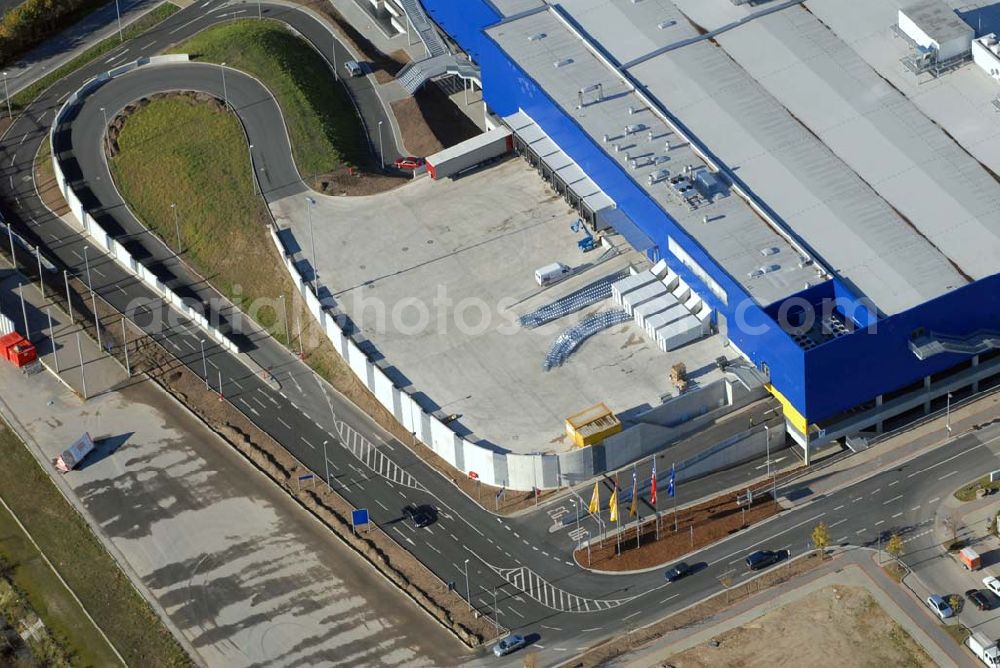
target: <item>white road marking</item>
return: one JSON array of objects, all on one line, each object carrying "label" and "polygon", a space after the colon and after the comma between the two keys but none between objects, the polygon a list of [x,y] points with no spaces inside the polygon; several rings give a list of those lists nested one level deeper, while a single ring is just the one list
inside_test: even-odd
[{"label": "white road marking", "polygon": [[709,563],[709,566],[719,563],[732,557],[735,555],[744,553],[766,542],[770,541],[803,525],[821,518],[825,516],[825,511],[806,519],[779,532],[767,538],[765,538],[751,545],[746,548],[735,551],[719,559]]},{"label": "white road marking", "polygon": [[954,475],[958,473],[958,471],[957,470],[953,470],[953,471],[944,475],[939,477],[938,480],[943,480]]},{"label": "white road marking", "polygon": [[384,510],[389,511],[389,509],[387,506],[377,499],[375,501],[378,505],[384,509]]},{"label": "white road marking", "polygon": [[886,521],[882,520],[878,520],[880,521],[875,522],[874,526],[876,526],[876,527],[884,523]]},{"label": "white road marking", "polygon": [[837,526],[847,521],[847,517],[842,519],[829,525],[829,529]]},{"label": "white road marking", "polygon": [[897,513],[891,516],[891,519],[895,519],[901,516],[902,516],[903,513],[901,512],[899,513]]},{"label": "white road marking", "polygon": [[910,509],[912,513],[912,511],[916,511],[922,506],[918,505]]},{"label": "white road marking", "polygon": [[899,483],[901,481],[897,480],[893,480],[895,481],[890,482],[888,486],[890,487],[895,485]]},{"label": "white road marking", "polygon": [[508,610],[514,614],[522,618],[522,620],[526,616],[516,610],[515,608],[508,606]]},{"label": "white road marking", "polygon": [[642,614],[643,610],[642,612],[641,610],[634,613],[623,618],[622,617],[623,621],[626,621],[639,615]]},{"label": "white road marking", "polygon": [[278,421],[287,429],[291,430],[291,426],[281,418],[276,416],[277,421]]},{"label": "white road marking", "polygon": [[835,511],[837,511],[845,507],[844,506],[843,504],[838,506],[833,509]]},{"label": "white road marking", "polygon": [[929,504],[932,504],[938,502],[940,499],[940,497],[935,497],[928,501]]},{"label": "white road marking", "polygon": [[887,505],[896,501],[903,498],[902,495],[897,495],[897,496],[893,498],[883,502],[883,505]]},{"label": "white road marking", "polygon": [[[308,441],[304,437],[300,437],[302,441],[308,445],[310,447],[315,450],[316,446]],[[241,401],[243,401],[242,398]]]}]

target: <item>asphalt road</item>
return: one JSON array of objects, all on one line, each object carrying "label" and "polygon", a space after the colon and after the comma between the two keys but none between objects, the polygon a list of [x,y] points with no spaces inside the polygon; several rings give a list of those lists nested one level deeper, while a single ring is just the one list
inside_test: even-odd
[{"label": "asphalt road", "polygon": [[[401,443],[386,440],[370,420],[342,398],[326,390],[295,357],[261,335],[251,335],[250,354],[277,372],[283,390],[276,391],[249,372],[240,360],[207,341],[203,363],[200,332],[164,306],[150,291],[92,247],[84,264],[84,240],[76,230],[50,214],[38,200],[31,177],[31,163],[60,99],[109,65],[100,62],[54,86],[26,111],[0,141],[0,189],[5,199],[4,216],[44,245],[52,259],[84,276],[89,263],[93,288],[120,310],[145,299],[148,304],[135,310],[134,318],[190,367],[214,384],[221,372],[227,398],[318,474],[329,470],[331,484],[355,506],[368,508],[376,522],[464,596],[468,588],[472,603],[507,627],[528,635],[539,646],[544,663],[556,662],[601,639],[620,635],[625,627],[644,624],[720,590],[717,577],[732,570],[737,583],[747,576],[741,558],[756,547],[804,549],[815,523],[826,520],[834,536],[855,544],[872,544],[880,533],[896,529],[914,535],[932,505],[930,498],[941,475],[956,467],[955,482],[994,465],[998,429],[966,436],[898,468],[872,476],[868,481],[814,500],[702,552],[690,560],[707,564],[697,575],[669,586],[659,570],[639,575],[605,576],[585,572],[570,562],[571,540],[560,550],[550,542],[545,522],[498,518],[474,505],[444,478],[424,464]],[[165,47],[162,37],[174,42],[220,19],[217,2],[188,7],[140,40],[151,52]],[[212,67],[189,65],[133,73],[99,91],[108,106],[134,93],[127,86],[152,86],[145,74],[178,72],[212,89]],[[100,137],[82,132],[76,145],[77,127],[59,141],[75,151],[94,197],[104,192],[100,172],[89,172]],[[259,147],[273,146],[275,154],[258,158],[267,173],[265,191],[293,187],[280,165],[287,159],[287,143],[272,138]],[[258,121],[245,105],[264,108],[260,91],[227,72],[233,102],[250,131]],[[436,522],[418,530],[402,519],[400,508],[409,502],[438,508]],[[124,236],[131,233],[119,202],[94,199],[118,223]],[[148,234],[134,230],[129,242],[158,253]],[[77,122],[92,124],[96,108],[90,100]],[[135,43],[128,45],[128,60],[146,52]],[[159,257],[160,262],[184,280],[166,257]],[[171,87],[191,88],[190,81],[179,81]],[[152,319],[157,316],[169,324],[161,329]],[[515,654],[507,661],[512,665],[521,659]]]}]

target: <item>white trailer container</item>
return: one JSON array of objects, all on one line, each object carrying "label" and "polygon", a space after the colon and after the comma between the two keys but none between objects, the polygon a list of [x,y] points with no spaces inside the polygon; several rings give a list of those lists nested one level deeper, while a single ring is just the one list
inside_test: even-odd
[{"label": "white trailer container", "polygon": [[622,300],[622,307],[629,316],[633,316],[635,308],[645,303],[663,296],[669,294],[663,284],[658,281],[656,281],[646,286],[623,295]]},{"label": "white trailer container", "polygon": [[612,298],[615,303],[620,306],[624,305],[623,299],[624,295],[647,286],[657,281],[657,277],[649,270],[646,270],[626,277],[612,284]]},{"label": "white trailer container", "polygon": [[511,151],[513,144],[513,137],[511,131],[505,127],[498,127],[452,146],[426,158],[427,171],[433,179],[440,179],[452,177],[468,169],[500,156]]},{"label": "white trailer container", "polygon": [[677,304],[666,311],[654,315],[646,319],[644,326],[647,336],[655,342],[657,329],[658,330],[690,314],[686,310],[681,304]]},{"label": "white trailer container", "polygon": [[985,664],[992,667],[1000,667],[1000,648],[996,642],[989,639],[981,633],[977,631],[971,634],[965,641],[966,646]]},{"label": "white trailer container", "polygon": [[706,323],[692,315],[688,315],[658,330],[656,334],[657,345],[662,351],[667,352],[677,349],[704,336],[707,332]]},{"label": "white trailer container", "polygon": [[667,292],[661,297],[657,298],[636,307],[633,311],[633,316],[637,327],[644,328],[645,320],[654,315],[663,312],[677,304],[676,299]]}]

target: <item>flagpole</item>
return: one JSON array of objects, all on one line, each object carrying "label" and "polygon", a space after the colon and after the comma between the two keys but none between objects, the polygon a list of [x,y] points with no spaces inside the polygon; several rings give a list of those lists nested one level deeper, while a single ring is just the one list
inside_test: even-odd
[{"label": "flagpole", "polygon": [[655,488],[657,483],[655,473],[656,461],[655,463],[656,455],[651,456],[653,476],[652,474],[652,483],[654,488],[651,493],[654,501],[655,525],[656,540],[659,541],[659,526],[658,501],[658,494]]},{"label": "flagpole", "polygon": [[672,496],[673,500],[674,528],[675,534],[678,530],[678,526],[677,511],[676,507],[677,503],[676,488],[675,465],[676,464],[672,463],[671,474],[671,479],[673,487],[673,492]]}]

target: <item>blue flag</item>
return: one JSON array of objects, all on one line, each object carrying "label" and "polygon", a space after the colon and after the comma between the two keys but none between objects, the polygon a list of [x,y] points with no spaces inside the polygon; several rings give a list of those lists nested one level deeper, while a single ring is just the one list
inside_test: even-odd
[{"label": "blue flag", "polygon": [[671,469],[670,475],[668,483],[667,493],[669,497],[674,497],[675,493],[675,468],[673,463]]}]

